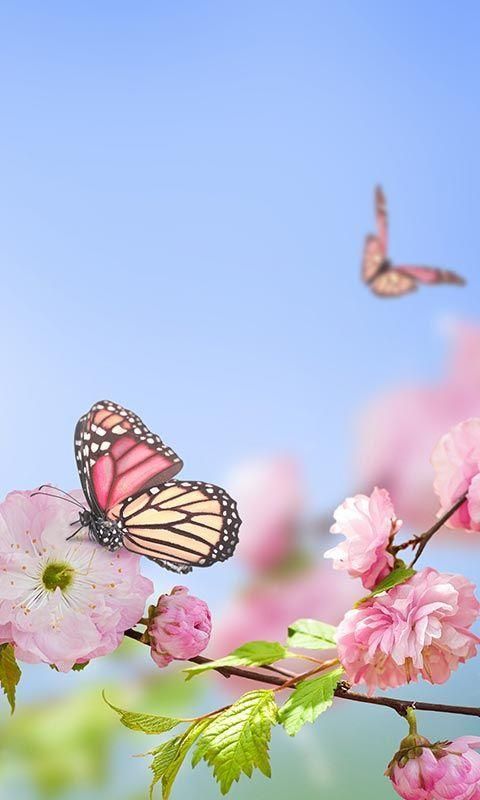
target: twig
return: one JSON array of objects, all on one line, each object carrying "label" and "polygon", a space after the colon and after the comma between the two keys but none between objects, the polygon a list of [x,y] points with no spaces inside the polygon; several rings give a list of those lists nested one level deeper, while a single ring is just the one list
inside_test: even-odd
[{"label": "twig", "polygon": [[420,536],[418,538],[418,544],[416,545],[417,549],[414,557],[409,566],[413,567],[420,557],[428,543],[435,533],[442,528],[445,523],[461,506],[465,502],[467,495],[465,492],[452,506],[447,512],[440,517],[433,526]]},{"label": "twig", "polygon": [[335,692],[335,696],[342,699],[352,700],[358,702],[375,705],[389,707],[396,711],[402,716],[406,716],[406,712],[407,708],[412,707],[416,710],[455,714],[462,715],[480,717],[480,707],[460,706],[455,705],[441,704],[384,697],[372,697],[351,691],[346,684],[340,683]]},{"label": "twig", "polygon": [[[392,709],[402,716],[406,716],[406,709],[411,706],[417,710],[480,717],[480,707],[449,705],[386,697],[370,697],[360,693],[352,692],[347,683],[339,683],[334,693],[337,698],[368,704],[387,707]],[[279,675],[263,673],[256,668],[245,668],[229,666],[213,668],[218,672],[226,677],[233,675],[239,677],[275,686],[281,688],[294,688],[295,684],[306,678],[306,673],[291,676],[296,680],[287,683],[291,684],[287,687],[284,679]],[[125,635],[143,643],[141,638],[142,634],[130,628]],[[202,656],[198,656],[188,661],[199,664],[210,663],[212,660]]]}]

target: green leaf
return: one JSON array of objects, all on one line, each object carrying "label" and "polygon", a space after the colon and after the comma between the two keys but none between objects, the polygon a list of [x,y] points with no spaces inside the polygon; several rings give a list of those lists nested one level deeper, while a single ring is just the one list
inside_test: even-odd
[{"label": "green leaf", "polygon": [[330,624],[311,619],[300,619],[290,625],[288,629],[288,644],[293,647],[322,650],[334,648],[336,644],[335,636],[336,628]]},{"label": "green leaf", "polygon": [[182,765],[189,750],[200,735],[213,720],[213,715],[212,717],[194,722],[183,734],[170,739],[152,751],[154,758],[150,767],[154,773],[150,789],[150,798],[152,798],[154,788],[160,779],[162,783],[162,794],[163,800],[168,800],[174,782],[179,770]]},{"label": "green leaf", "polygon": [[11,708],[12,715],[15,708],[15,702],[16,686],[18,685],[21,675],[21,671],[16,660],[13,645],[8,643],[0,645],[0,684],[6,696]]},{"label": "green leaf", "polygon": [[192,762],[194,767],[202,758],[212,767],[214,776],[219,783],[222,794],[226,794],[234,781],[238,781],[242,772],[250,778],[255,767],[268,777],[271,775],[268,749],[272,726],[277,723],[278,711],[272,690],[255,690],[244,695],[230,707],[215,718],[201,735]]},{"label": "green leaf", "polygon": [[153,772],[153,776],[149,792],[149,797],[152,798],[154,789],[156,785],[163,777],[167,769],[173,762],[178,751],[178,748],[181,737],[177,736],[166,741],[153,751],[154,757],[150,767]]},{"label": "green leaf", "polygon": [[284,646],[277,642],[259,641],[253,641],[242,645],[226,656],[222,658],[184,670],[187,676],[187,680],[206,671],[220,667],[235,666],[260,666],[265,664],[269,664],[282,659],[288,657],[289,653]]},{"label": "green leaf", "polygon": [[415,569],[408,567],[400,567],[395,569],[373,589],[371,593],[358,601],[355,605],[356,608],[368,600],[377,595],[405,582],[416,573]]},{"label": "green leaf", "polygon": [[148,734],[156,734],[165,732],[170,730],[181,724],[184,720],[175,718],[131,712],[119,708],[110,703],[103,692],[103,699],[107,705],[119,714],[121,723],[131,730],[141,731]]},{"label": "green leaf", "polygon": [[332,705],[335,689],[343,673],[343,669],[339,668],[327,674],[308,680],[300,682],[286,702],[279,711],[279,720],[283,725],[286,731],[290,736],[294,736],[307,722],[313,723],[317,717]]}]

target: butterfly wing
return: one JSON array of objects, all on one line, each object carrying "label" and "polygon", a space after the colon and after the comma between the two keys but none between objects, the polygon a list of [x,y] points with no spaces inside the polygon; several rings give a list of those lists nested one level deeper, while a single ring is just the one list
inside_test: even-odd
[{"label": "butterfly wing", "polygon": [[162,442],[160,438],[149,430],[138,416],[119,405],[109,401],[100,401],[93,406],[88,413],[78,421],[75,432],[75,447],[77,464],[83,489],[90,506],[94,512],[102,512],[112,518],[116,516],[111,512],[119,502],[139,491],[168,480],[179,472],[184,464],[176,453]]},{"label": "butterfly wing", "polygon": [[241,522],[235,501],[220,487],[206,483],[173,480],[150,488],[121,503],[118,508],[118,518],[123,534],[123,545],[129,550],[145,556],[165,567],[177,572],[190,572],[193,566],[208,567],[214,563],[228,559],[233,553],[238,541],[238,533]]},{"label": "butterfly wing", "polygon": [[401,266],[394,267],[397,271],[405,275],[409,275],[419,282],[426,284],[446,284],[465,285],[466,282],[464,278],[453,271],[446,270],[438,268],[425,267],[421,266]]},{"label": "butterfly wing", "polygon": [[370,283],[373,280],[380,270],[385,259],[385,253],[382,247],[380,240],[377,236],[369,235],[366,237],[362,263],[362,275],[363,279],[366,283]]},{"label": "butterfly wing", "polygon": [[377,232],[381,247],[385,257],[386,257],[388,248],[388,219],[386,198],[381,186],[377,186],[375,190],[375,208],[377,227]]},{"label": "butterfly wing", "polygon": [[383,297],[396,297],[417,290],[417,282],[415,278],[407,274],[400,272],[395,268],[389,268],[383,272],[370,283],[371,288],[374,293]]}]

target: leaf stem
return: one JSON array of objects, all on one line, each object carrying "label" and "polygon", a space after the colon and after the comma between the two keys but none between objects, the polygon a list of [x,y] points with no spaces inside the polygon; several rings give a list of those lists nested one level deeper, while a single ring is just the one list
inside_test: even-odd
[{"label": "leaf stem", "polygon": [[325,662],[306,672],[295,675],[278,687],[273,691],[281,691],[294,686],[300,682],[312,677],[329,668],[338,664],[339,660],[336,658]]}]

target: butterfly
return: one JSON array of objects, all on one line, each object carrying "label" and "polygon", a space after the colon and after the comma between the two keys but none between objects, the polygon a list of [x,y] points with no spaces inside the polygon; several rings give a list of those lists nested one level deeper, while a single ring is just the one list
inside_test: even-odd
[{"label": "butterfly", "polygon": [[382,187],[377,186],[375,190],[375,208],[377,227],[377,235],[368,235],[365,242],[362,265],[362,278],[375,294],[385,297],[396,297],[416,290],[419,283],[428,284],[448,284],[465,285],[465,280],[455,272],[443,269],[420,266],[393,266],[388,256],[388,220],[386,200]]},{"label": "butterfly", "polygon": [[155,434],[151,432],[136,414],[111,401],[101,401],[94,404],[89,412],[80,418],[76,426],[74,439],[76,460],[81,483],[88,507],[82,510],[76,523],[80,526],[73,535],[83,528],[88,528],[90,537],[101,545],[112,551],[122,546],[128,550],[145,556],[165,568],[180,573],[190,572],[193,567],[207,567],[232,556],[238,541],[238,533],[241,522],[235,501],[221,487],[198,481],[179,481],[173,479],[184,465],[180,457]]}]

